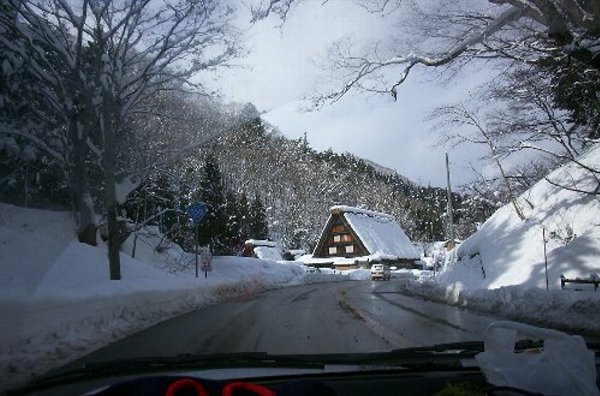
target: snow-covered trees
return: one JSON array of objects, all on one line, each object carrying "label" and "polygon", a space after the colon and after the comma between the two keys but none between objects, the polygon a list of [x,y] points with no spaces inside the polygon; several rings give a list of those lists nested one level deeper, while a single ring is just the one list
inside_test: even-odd
[{"label": "snow-covered trees", "polygon": [[[236,255],[241,254],[246,239],[267,239],[269,235],[265,209],[258,194],[250,201],[244,192],[234,191],[225,185],[218,158],[210,154],[203,158],[197,155],[182,158],[168,170],[169,167],[159,170],[133,191],[128,197],[124,206],[127,217],[134,220],[137,229],[147,225],[154,225],[170,240],[175,242],[188,251],[195,249],[196,241],[202,246],[209,246],[215,255]],[[202,221],[198,225],[192,224],[187,213],[188,205],[200,201],[207,205],[208,210]],[[184,172],[177,171],[184,168]]]},{"label": "snow-covered trees", "polygon": [[[445,106],[435,110],[432,115],[445,136],[443,140],[453,145],[464,144],[483,144],[490,150],[486,157],[496,170],[484,177],[482,173],[474,170],[479,180],[487,179],[491,191],[497,191],[494,179],[499,178],[502,183],[500,196],[506,197],[505,202],[512,201],[516,212],[522,219],[526,216],[516,201],[516,196],[546,175],[553,167],[571,161],[581,166],[598,181],[597,188],[584,193],[597,194],[600,188],[600,169],[593,169],[581,163],[578,158],[589,146],[596,142],[599,112],[597,107],[598,98],[591,94],[600,88],[597,82],[581,80],[571,88],[566,83],[550,84],[552,78],[547,75],[545,67],[517,67],[493,84],[487,86],[471,100],[461,104]],[[571,189],[570,180],[547,180],[551,183]],[[478,191],[487,190],[481,183],[476,182]],[[571,77],[578,72],[573,71],[567,75]],[[554,76],[560,81],[564,77]]]},{"label": "snow-covered trees", "polygon": [[265,209],[263,205],[261,200],[260,195],[256,195],[252,201],[250,205],[249,216],[250,221],[249,222],[250,226],[249,230],[248,235],[254,238],[263,240],[268,238],[269,234],[269,230],[266,215]]},{"label": "snow-covered trees", "polygon": [[[0,7],[0,50],[5,57],[2,66],[9,95],[3,95],[2,103],[8,107],[14,103],[24,104],[34,98],[42,104],[25,107],[26,112],[3,116],[1,134],[42,151],[64,172],[78,216],[78,235],[83,242],[95,243],[95,222],[91,183],[99,183],[95,187],[102,191],[102,202],[108,225],[111,279],[120,279],[118,252],[117,204],[127,186],[141,170],[128,168],[123,147],[133,133],[148,133],[134,140],[151,140],[163,138],[151,134],[155,128],[133,128],[134,112],[151,108],[155,96],[159,91],[184,88],[197,73],[221,65],[236,54],[235,36],[229,26],[231,9],[217,0],[169,2],[165,4],[144,0],[125,1],[117,0],[102,1],[86,0],[76,4],[58,0],[9,0]],[[196,134],[192,139],[182,139],[187,145],[197,145],[207,138]],[[27,94],[21,95],[11,80],[14,74]],[[90,180],[95,169],[100,171],[100,180]],[[175,154],[160,152],[162,160]],[[159,159],[147,152],[149,158]],[[195,81],[196,88],[202,87]]]},{"label": "snow-covered trees", "polygon": [[215,157],[211,155],[206,158],[199,180],[199,185],[197,191],[193,196],[195,201],[200,201],[206,203],[208,209],[207,213],[198,228],[198,240],[201,245],[210,245],[212,250],[217,254],[223,254],[227,246],[223,244],[225,235],[227,234],[227,218],[225,210],[225,194],[221,172],[217,161]]},{"label": "snow-covered trees", "polygon": [[[498,160],[526,148],[563,161],[574,161],[586,146],[598,142],[600,131],[600,2],[584,0],[491,0],[479,2],[460,0],[427,1],[423,0],[353,0],[356,4],[390,22],[389,32],[369,43],[358,43],[356,39],[334,43],[328,63],[333,84],[323,86],[314,103],[318,106],[339,100],[352,90],[389,95],[393,101],[402,93],[402,85],[416,68],[432,73],[447,72],[446,76],[455,76],[465,65],[474,63],[489,75],[495,75],[500,86],[491,87],[484,101],[479,98],[489,116],[476,117],[480,108],[449,107],[443,110],[451,117],[459,113],[455,119],[479,129],[480,140],[491,147],[490,159],[496,162],[505,181],[517,176]],[[292,8],[303,0],[264,0],[254,12],[256,20],[271,14],[277,14],[285,20]],[[599,194],[600,188],[600,172],[596,169],[586,169],[598,182],[598,187],[585,193]],[[555,184],[570,188],[567,181],[548,180]],[[505,188],[510,196],[511,185],[506,181]],[[502,101],[502,108],[498,108],[498,101]]]},{"label": "snow-covered trees", "polygon": [[[198,228],[201,244],[209,244],[216,254],[240,254],[245,239],[273,239],[286,249],[300,248],[310,252],[318,238],[331,206],[343,204],[373,209],[394,215],[413,240],[420,241],[440,240],[446,238],[446,191],[440,188],[419,186],[391,171],[385,171],[373,164],[347,153],[337,154],[332,151],[316,152],[303,139],[293,140],[287,139],[253,112],[246,112],[251,106],[245,106],[236,111],[222,111],[229,115],[220,117],[229,131],[170,166],[156,172],[145,184],[138,187],[129,197],[126,204],[127,216],[138,224],[157,225],[162,232],[188,250],[194,249],[196,231],[184,211],[191,202],[202,201],[208,205],[209,212]],[[478,208],[479,201],[466,199],[460,194],[454,194],[453,199],[457,208],[454,221],[459,227],[458,236],[464,238],[491,213]]]},{"label": "snow-covered trees", "polygon": [[[221,136],[201,150],[203,157],[213,156],[217,158],[227,187],[234,191],[244,191],[249,198],[259,194],[260,202],[264,205],[270,238],[279,241],[284,248],[291,249],[299,248],[310,250],[318,238],[331,206],[340,204],[369,208],[394,215],[413,240],[425,241],[445,238],[445,229],[446,193],[444,189],[417,186],[392,171],[385,172],[368,162],[347,153],[339,154],[332,151],[316,152],[303,139],[293,140],[284,138],[279,132],[258,117]],[[457,212],[456,222],[461,224],[461,237],[466,237],[473,228],[462,224],[463,219],[482,221],[481,212],[474,211],[468,216],[462,212]],[[456,196],[457,207],[461,208],[461,198]],[[258,239],[260,233],[252,231],[251,236]]]}]

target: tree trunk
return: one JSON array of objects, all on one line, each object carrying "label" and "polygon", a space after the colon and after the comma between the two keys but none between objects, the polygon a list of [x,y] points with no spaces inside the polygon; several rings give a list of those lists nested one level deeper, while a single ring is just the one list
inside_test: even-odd
[{"label": "tree trunk", "polygon": [[114,113],[112,110],[112,98],[108,95],[104,95],[100,125],[103,138],[104,151],[102,160],[104,175],[104,199],[107,219],[108,243],[108,255],[110,275],[111,280],[121,280],[120,263],[120,254],[121,236],[118,224],[117,214],[116,183],[115,172],[116,168],[115,161],[116,152],[115,143],[115,126]]},{"label": "tree trunk", "polygon": [[91,126],[90,122],[91,118],[89,102],[91,97],[87,94],[86,83],[82,76],[82,65],[81,61],[83,49],[83,38],[84,22],[87,18],[87,1],[84,0],[82,17],[76,29],[75,64],[71,72],[67,85],[71,98],[77,106],[72,106],[75,112],[71,112],[71,106],[67,106],[67,113],[72,115],[68,127],[68,135],[73,148],[73,154],[71,171],[72,186],[74,186],[74,199],[78,220],[78,237],[79,241],[93,246],[97,245],[94,207],[89,185],[88,170],[86,162],[88,151],[87,140]]},{"label": "tree trunk", "polygon": [[72,120],[69,124],[69,135],[73,147],[72,156],[72,163],[70,171],[71,175],[73,190],[73,198],[75,209],[77,213],[78,230],[77,231],[79,241],[93,246],[97,246],[96,233],[96,226],[92,200],[89,188],[89,183],[85,161],[87,150],[85,139],[84,126],[77,120]]},{"label": "tree trunk", "polygon": [[[503,167],[501,163],[497,157],[494,148],[492,147],[492,153],[495,161],[500,171],[510,200],[513,206],[516,213],[520,219],[525,222],[526,218],[520,206],[517,201],[517,198],[514,193],[511,186]],[[490,147],[492,145],[490,142]]]},{"label": "tree trunk", "polygon": [[479,123],[474,116],[466,112],[465,114],[470,123],[478,129],[485,138],[491,153],[491,157],[495,162],[500,172],[509,196],[509,198],[520,220],[525,221],[526,218],[520,206],[517,201],[517,198],[514,193],[511,186],[506,174],[497,154],[495,143],[490,136],[483,127]]},{"label": "tree trunk", "polygon": [[[110,276],[110,280],[121,280],[120,263],[120,252],[121,238],[118,225],[116,200],[113,200],[113,204],[107,206],[107,212],[108,244],[108,253]],[[107,191],[105,199],[109,200]],[[113,185],[113,192],[114,190],[114,183]]]}]

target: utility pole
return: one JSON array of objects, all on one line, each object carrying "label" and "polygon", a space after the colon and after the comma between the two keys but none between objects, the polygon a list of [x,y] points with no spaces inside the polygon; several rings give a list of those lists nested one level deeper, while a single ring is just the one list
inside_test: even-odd
[{"label": "utility pole", "polygon": [[450,249],[454,248],[454,244],[455,238],[454,236],[453,217],[452,194],[450,176],[449,159],[447,151],[445,154],[447,177],[447,208],[448,224],[450,240],[448,246]]},{"label": "utility pole", "polygon": [[546,290],[550,290],[549,289],[548,268],[547,267],[548,262],[547,253],[547,246],[546,231],[545,227],[542,228],[543,232],[543,242],[544,250],[543,248],[544,255],[545,275],[546,286]]}]

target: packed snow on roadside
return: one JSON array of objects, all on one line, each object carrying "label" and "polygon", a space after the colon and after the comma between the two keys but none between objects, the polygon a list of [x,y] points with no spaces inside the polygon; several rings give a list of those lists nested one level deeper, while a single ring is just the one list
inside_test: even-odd
[{"label": "packed snow on roadside", "polygon": [[[334,273],[310,274],[302,263],[238,257],[214,257],[206,279],[203,271],[195,278],[195,257],[164,238],[155,227],[149,227],[129,237],[121,249],[121,281],[109,281],[106,247],[101,243],[97,248],[77,242],[74,238],[74,220],[70,213],[28,209],[0,203],[0,257],[2,269],[0,276],[0,376],[3,386],[10,387],[57,367],[128,335],[179,314],[233,298],[252,296],[267,289],[308,283],[355,279],[357,275]],[[131,257],[135,245],[135,258]]]},{"label": "packed snow on roadside", "polygon": [[[511,204],[502,207],[481,226],[479,230],[447,255],[444,269],[438,274],[424,273],[418,281],[413,277],[402,285],[402,290],[421,295],[428,298],[506,316],[512,319],[600,335],[600,288],[596,292],[591,284],[569,284],[561,291],[560,275],[570,279],[600,278],[600,201],[597,195],[580,193],[572,190],[593,191],[599,183],[592,174],[574,163],[570,163],[549,174],[547,178],[554,183],[564,184],[567,188],[560,188],[545,180],[540,181],[517,199],[526,217],[524,221],[519,218]],[[596,169],[600,169],[600,145],[581,157],[580,162]],[[546,239],[548,287],[546,291],[546,269],[544,251],[544,234]]]},{"label": "packed snow on roadside", "polygon": [[[110,282],[105,246],[93,247],[75,241],[72,214],[21,208],[5,204],[0,204],[0,306],[3,318],[0,322],[0,379],[5,387],[9,387],[62,365],[106,344],[179,314],[232,298],[255,295],[266,289],[307,283],[369,279],[370,272],[364,269],[342,271],[308,268],[301,263],[237,257],[214,257],[211,272],[195,277],[194,256],[162,237],[156,228],[149,227],[131,236],[123,245],[121,257],[122,281]],[[448,255],[442,272],[397,270],[392,273],[401,291],[448,303],[493,313],[500,316],[550,327],[556,327],[600,335],[600,290],[560,290],[560,274],[570,278],[587,278],[600,272],[600,203],[597,197],[558,188],[542,180],[518,199],[527,217],[526,221],[519,220],[511,206],[502,207],[474,234]],[[549,175],[550,180],[568,181],[576,189],[595,189],[595,179],[575,165],[567,165]],[[582,157],[581,162],[600,168],[600,149],[596,148]],[[542,236],[542,229],[546,229],[549,289],[545,291],[545,272]],[[135,245],[135,258],[131,257]]]}]

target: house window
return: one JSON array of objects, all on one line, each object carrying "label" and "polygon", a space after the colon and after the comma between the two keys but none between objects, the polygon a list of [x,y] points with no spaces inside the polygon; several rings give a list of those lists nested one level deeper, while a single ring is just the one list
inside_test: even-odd
[{"label": "house window", "polygon": [[354,253],[354,245],[349,245],[345,246],[345,252],[348,253]]},{"label": "house window", "polygon": [[341,241],[344,242],[352,242],[352,236],[349,234],[345,234],[341,236]]},{"label": "house window", "polygon": [[334,255],[337,254],[337,247],[333,246],[328,248],[328,252],[330,255]]},{"label": "house window", "polygon": [[342,241],[342,235],[334,235],[333,238],[334,243],[338,243]]}]

